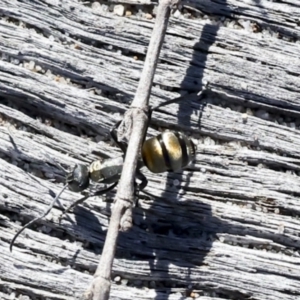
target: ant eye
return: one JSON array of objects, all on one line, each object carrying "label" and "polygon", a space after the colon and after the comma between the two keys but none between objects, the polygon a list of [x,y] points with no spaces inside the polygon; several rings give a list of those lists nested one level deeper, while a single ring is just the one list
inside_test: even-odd
[{"label": "ant eye", "polygon": [[71,191],[78,192],[82,191],[88,187],[89,185],[89,170],[87,166],[83,165],[77,165],[76,163],[76,165],[72,172],[67,175],[67,180],[68,186]]}]

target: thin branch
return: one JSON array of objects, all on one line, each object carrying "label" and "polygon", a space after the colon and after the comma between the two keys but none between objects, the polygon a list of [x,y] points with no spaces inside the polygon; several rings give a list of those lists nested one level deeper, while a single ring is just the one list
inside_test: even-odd
[{"label": "thin branch", "polygon": [[134,185],[137,163],[140,149],[148,123],[148,119],[147,115],[148,109],[148,105],[153,79],[155,72],[159,55],[166,31],[171,9],[178,1],[176,0],[161,0],[158,7],[158,11],[149,46],[143,70],[141,76],[136,94],[130,108],[125,114],[121,127],[126,136],[130,136],[122,173],[116,196],[116,200],[114,205],[105,243],[101,257],[92,283],[84,295],[84,299],[103,300],[107,300],[109,296],[111,284],[111,273],[119,229],[126,230],[132,225],[131,215],[131,211],[134,198]]}]

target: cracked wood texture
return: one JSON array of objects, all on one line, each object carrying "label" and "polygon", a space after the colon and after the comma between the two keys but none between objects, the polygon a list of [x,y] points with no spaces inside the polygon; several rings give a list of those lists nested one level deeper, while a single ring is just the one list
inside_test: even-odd
[{"label": "cracked wood texture", "polygon": [[[300,298],[300,197],[300,122],[299,1],[228,1],[193,0],[183,2],[171,19],[158,64],[150,101],[152,105],[186,94],[199,91],[204,81],[209,81],[210,89],[202,102],[187,95],[183,102],[170,105],[153,114],[149,135],[155,135],[162,128],[176,129],[192,136],[198,145],[195,162],[184,171],[174,174],[153,174],[143,169],[150,181],[133,212],[133,228],[120,234],[113,271],[111,299],[250,299],[295,300]],[[22,233],[17,240],[12,253],[9,252],[9,242],[20,227],[42,213],[62,187],[65,176],[57,164],[67,167],[79,162],[87,164],[96,159],[121,155],[120,150],[109,141],[109,130],[123,115],[135,93],[154,22],[134,13],[129,17],[122,17],[89,2],[42,0],[0,0],[0,117],[0,225],[0,299],[78,299],[90,283],[103,247],[115,191],[103,197],[91,198],[60,220],[61,210],[81,196],[66,189],[50,215]],[[153,11],[153,1],[123,0],[128,10],[139,9]],[[179,10],[185,12],[188,17],[178,17]],[[15,146],[9,138],[8,127],[12,133]]]}]

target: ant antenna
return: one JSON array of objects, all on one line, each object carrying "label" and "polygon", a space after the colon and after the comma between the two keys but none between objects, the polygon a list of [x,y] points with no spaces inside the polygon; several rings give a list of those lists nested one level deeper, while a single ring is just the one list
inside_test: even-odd
[{"label": "ant antenna", "polygon": [[20,234],[27,228],[32,224],[41,219],[47,216],[53,207],[58,198],[59,198],[65,189],[67,188],[68,184],[67,182],[49,206],[48,208],[41,216],[37,217],[29,222],[20,229],[14,236],[10,243],[10,247],[9,248],[11,253],[15,241]]},{"label": "ant antenna", "polygon": [[[68,170],[64,168],[61,164],[54,160],[51,156],[46,153],[43,154],[48,158],[50,162],[64,172],[64,174],[67,174],[68,172]],[[19,152],[19,150],[15,142],[15,138],[12,132],[9,127],[7,127],[9,138],[14,148]]]},{"label": "ant antenna", "polygon": [[[11,253],[15,241],[20,234],[27,228],[32,224],[41,219],[47,216],[53,207],[55,203],[59,198],[63,192],[67,187],[70,183],[68,181],[63,187],[56,197],[54,199],[47,209],[41,216],[37,217],[29,222],[25,225],[17,232],[13,238],[10,243],[10,248],[9,246]],[[60,164],[54,160],[51,156],[46,153],[45,154],[45,155],[53,165],[57,166],[60,170],[62,170],[64,174],[68,174],[70,172],[66,169]],[[14,140],[16,140],[15,139],[10,129],[7,127],[9,137],[11,142],[16,150],[19,151],[17,146]],[[28,175],[33,178],[31,174]]]},{"label": "ant antenna", "polygon": [[51,156],[46,153],[45,154],[45,155],[53,165],[57,167],[62,171],[63,171],[65,175],[69,173],[70,172],[59,163],[52,158]]}]

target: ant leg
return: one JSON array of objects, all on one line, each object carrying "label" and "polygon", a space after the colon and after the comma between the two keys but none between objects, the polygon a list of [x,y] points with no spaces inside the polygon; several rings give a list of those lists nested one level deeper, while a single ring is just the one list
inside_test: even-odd
[{"label": "ant leg", "polygon": [[[205,83],[202,89],[198,92],[183,96],[173,99],[168,100],[154,107],[149,106],[148,112],[148,116],[147,127],[147,129],[150,125],[151,120],[153,111],[157,110],[162,107],[174,103],[179,102],[187,98],[188,97],[192,99],[194,98],[199,99],[201,99],[205,90],[207,90],[208,85],[208,81],[207,83]],[[143,143],[144,143],[146,135],[146,131],[143,138]]]},{"label": "ant leg", "polygon": [[136,176],[140,181],[141,179],[141,183],[138,186],[139,191],[143,190],[147,185],[148,183],[148,181],[145,175],[139,170],[137,170],[136,172]]},{"label": "ant leg", "polygon": [[173,103],[179,102],[183,100],[188,97],[196,97],[200,99],[202,98],[204,93],[208,88],[208,86],[209,82],[206,82],[203,86],[203,87],[199,92],[190,94],[173,99],[166,101],[160,104],[155,107],[151,107],[149,111],[150,115],[149,114],[149,119],[151,118],[152,112],[156,110],[161,107],[166,106]]},{"label": "ant leg", "polygon": [[79,199],[73,203],[68,207],[65,209],[60,218],[61,218],[66,214],[73,208],[78,205],[82,203],[87,199],[90,197],[102,195],[113,189],[118,183],[118,181],[117,181],[110,186],[109,187],[102,190],[99,190],[94,193],[90,194]]},{"label": "ant leg", "polygon": [[138,185],[135,181],[135,195],[137,199],[135,203],[135,206],[138,206],[139,196],[139,192],[141,191],[147,186],[148,182],[148,181],[145,175],[138,169],[136,172],[136,177],[142,182],[139,184]]},{"label": "ant leg", "polygon": [[112,138],[116,145],[118,145],[120,149],[121,149],[125,156],[127,149],[127,144],[123,142],[119,142],[117,137],[116,130],[119,126],[121,123],[121,121],[118,121],[112,128],[110,131],[110,134]]},{"label": "ant leg", "polygon": [[[141,183],[140,184],[134,183],[135,184],[134,189],[135,187],[135,194],[137,197],[137,201],[135,202],[135,206],[139,205],[138,204],[138,197],[139,191],[143,190],[146,186],[147,186],[148,182],[147,178],[143,175],[139,169],[139,167],[137,167],[136,173],[136,177],[141,180]],[[110,131],[110,134],[115,143],[118,145],[124,154],[124,156],[126,155],[127,147],[127,143],[121,142],[119,142],[117,137],[116,130],[119,126],[121,123],[121,121],[118,121],[112,128]],[[149,114],[147,127],[147,129],[149,125],[152,112],[151,113],[149,109],[148,115]],[[143,137],[143,144],[146,137],[146,130]]]}]

